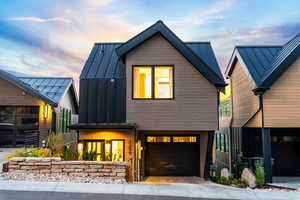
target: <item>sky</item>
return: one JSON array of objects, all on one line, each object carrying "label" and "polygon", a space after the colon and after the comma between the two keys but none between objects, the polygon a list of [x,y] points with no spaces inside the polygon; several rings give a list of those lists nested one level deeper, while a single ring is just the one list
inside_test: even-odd
[{"label": "sky", "polygon": [[235,45],[281,45],[300,32],[300,0],[165,0],[0,0],[0,68],[5,70],[14,71],[20,74],[28,74],[32,76],[54,76],[73,77],[78,89],[78,78],[92,47],[95,42],[122,42],[126,41],[157,21],[161,20],[184,41],[210,41],[217,57],[220,66],[224,71]]}]

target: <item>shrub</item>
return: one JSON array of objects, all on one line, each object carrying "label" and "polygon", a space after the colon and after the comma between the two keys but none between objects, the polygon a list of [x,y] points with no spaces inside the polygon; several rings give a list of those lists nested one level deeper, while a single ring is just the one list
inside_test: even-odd
[{"label": "shrub", "polygon": [[63,152],[61,156],[62,160],[68,161],[69,160],[78,160],[78,153],[77,151],[73,151],[69,148],[65,148],[63,151]]},{"label": "shrub", "polygon": [[65,142],[65,138],[63,133],[53,133],[51,134],[47,137],[46,142],[47,147],[49,147],[53,155],[54,154],[59,154],[63,152]]},{"label": "shrub", "polygon": [[44,148],[40,147],[36,147],[38,148],[33,148],[31,151],[31,157],[51,157],[52,155],[51,150],[49,149]]},{"label": "shrub", "polygon": [[228,185],[232,184],[231,183],[229,179],[223,176],[220,176],[216,178],[216,182],[219,184]]},{"label": "shrub", "polygon": [[5,157],[6,160],[8,160],[12,158],[13,157],[29,157],[30,155],[30,151],[29,151],[24,147],[20,149],[16,149],[12,150],[10,154],[6,156]]},{"label": "shrub", "polygon": [[256,166],[255,169],[256,180],[259,185],[264,185],[265,183],[265,177],[264,168],[261,166]]},{"label": "shrub", "polygon": [[243,170],[246,166],[244,162],[239,161],[237,162],[236,162],[234,166],[235,166],[235,172],[236,170],[235,177],[236,178],[240,178],[242,174]]},{"label": "shrub", "polygon": [[235,186],[244,188],[248,186],[248,185],[247,181],[239,178],[230,177],[228,178],[221,176],[216,176],[218,177],[214,177],[215,182],[219,183],[217,184],[230,185],[235,185]]},{"label": "shrub", "polygon": [[83,152],[82,156],[83,160],[90,161],[95,161],[97,157],[97,154],[94,150],[93,152],[83,151]]}]

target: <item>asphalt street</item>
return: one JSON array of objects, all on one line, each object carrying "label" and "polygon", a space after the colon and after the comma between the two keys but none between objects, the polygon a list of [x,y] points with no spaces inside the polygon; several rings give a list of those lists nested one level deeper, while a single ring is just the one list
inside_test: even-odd
[{"label": "asphalt street", "polygon": [[0,200],[70,200],[124,200],[197,200],[218,200],[216,199],[210,199],[196,198],[176,197],[160,196],[140,195],[136,195],[114,194],[102,194],[80,193],[58,192],[39,192],[33,191],[35,192],[29,191],[10,191],[0,190]]}]

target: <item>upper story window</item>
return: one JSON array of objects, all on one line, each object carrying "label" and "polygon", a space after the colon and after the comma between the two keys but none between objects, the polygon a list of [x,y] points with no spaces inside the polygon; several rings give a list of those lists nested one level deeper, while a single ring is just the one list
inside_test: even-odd
[{"label": "upper story window", "polygon": [[158,66],[133,66],[133,98],[136,99],[173,99],[173,93],[174,87],[173,82],[173,75],[174,71],[173,66],[162,66],[156,65]]}]

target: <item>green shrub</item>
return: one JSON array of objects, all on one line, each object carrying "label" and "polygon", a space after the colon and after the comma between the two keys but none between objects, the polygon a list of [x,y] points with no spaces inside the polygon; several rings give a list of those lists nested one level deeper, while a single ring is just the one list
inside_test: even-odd
[{"label": "green shrub", "polygon": [[256,180],[259,185],[264,185],[265,183],[265,177],[264,168],[261,166],[256,166],[255,169]]},{"label": "green shrub", "polygon": [[218,176],[213,178],[216,183],[224,185],[234,185],[238,187],[244,188],[248,186],[248,184],[246,180],[243,180],[239,178],[230,177],[228,178],[222,176]]},{"label": "green shrub", "polygon": [[94,150],[93,152],[83,151],[83,152],[82,156],[83,160],[90,161],[95,161],[97,158],[97,154]]},{"label": "green shrub", "polygon": [[78,160],[78,153],[77,151],[73,151],[69,148],[65,148],[63,151],[61,156],[62,160],[67,161],[74,160]]},{"label": "green shrub", "polygon": [[230,185],[231,183],[229,179],[223,176],[220,176],[216,178],[216,182],[219,184],[226,185]]},{"label": "green shrub", "polygon": [[31,157],[51,157],[52,155],[51,150],[49,149],[44,148],[40,147],[36,147],[38,148],[33,148],[31,151]]},{"label": "green shrub", "polygon": [[235,178],[240,178],[244,169],[246,166],[247,165],[243,162],[239,161],[234,164],[234,165],[236,173],[235,174]]}]

